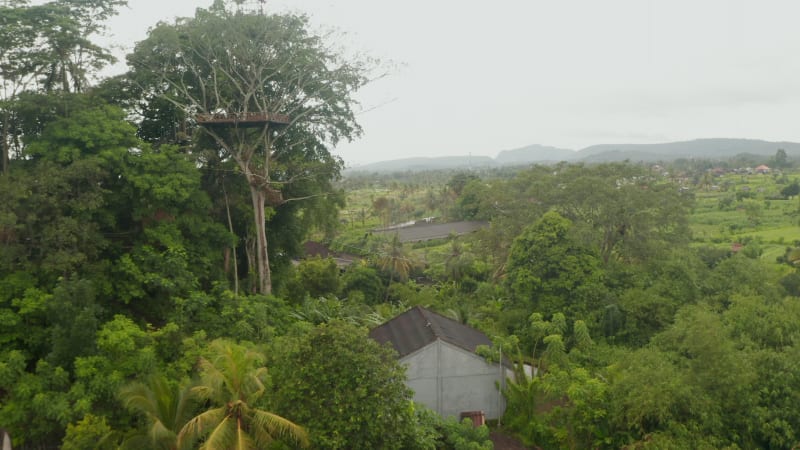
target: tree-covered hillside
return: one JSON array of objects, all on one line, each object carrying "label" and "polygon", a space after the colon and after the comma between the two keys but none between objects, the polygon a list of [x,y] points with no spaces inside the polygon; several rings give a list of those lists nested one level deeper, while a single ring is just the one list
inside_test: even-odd
[{"label": "tree-covered hillside", "polygon": [[[62,0],[44,3],[6,2],[0,7],[0,139],[3,151],[0,214],[0,424],[19,449],[321,448],[326,449],[490,449],[489,429],[445,419],[414,402],[394,352],[369,339],[367,330],[420,304],[483,331],[495,344],[480,351],[489,360],[506,359],[518,369],[504,391],[509,409],[493,429],[539,448],[794,448],[800,443],[800,301],[797,182],[785,154],[768,161],[781,173],[752,174],[695,160],[654,167],[623,163],[593,165],[573,164],[464,172],[432,172],[340,178],[341,161],[330,152],[338,141],[359,136],[351,95],[369,79],[372,61],[347,58],[310,29],[304,15],[251,15],[234,2],[218,2],[188,18],[157,25],[129,56],[130,73],[105,80],[97,73],[112,57],[92,40],[124,2],[113,0]],[[410,244],[370,230],[420,219],[481,221],[487,225],[475,233]],[[313,248],[344,258],[306,257],[303,244]]]}]

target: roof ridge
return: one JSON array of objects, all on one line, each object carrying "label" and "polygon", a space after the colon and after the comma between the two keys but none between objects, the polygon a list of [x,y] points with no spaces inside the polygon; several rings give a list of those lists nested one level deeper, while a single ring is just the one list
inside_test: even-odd
[{"label": "roof ridge", "polygon": [[470,328],[474,328],[457,320],[427,308],[419,307],[423,310],[433,315],[435,320],[439,320],[443,319],[463,327]]},{"label": "roof ridge", "polygon": [[431,320],[429,313],[433,312],[427,308],[423,306],[418,305],[413,308],[420,312],[419,313],[425,321],[425,328],[430,331],[434,338],[438,339],[442,337],[442,332],[435,320],[437,319]]},{"label": "roof ridge", "polygon": [[445,336],[442,329],[440,328],[438,323],[436,323],[438,317],[434,317],[431,315],[440,316],[440,315],[422,306],[419,305],[415,307],[418,308],[422,316],[426,321],[426,327],[430,329],[432,333],[435,338],[441,338]]},{"label": "roof ridge", "polygon": [[411,308],[370,331],[370,335],[380,342],[391,342],[400,355],[404,356],[438,339],[474,353],[476,346],[485,344],[491,346],[491,341],[484,333],[479,330],[419,305]]},{"label": "roof ridge", "polygon": [[[465,342],[465,336],[477,334],[487,339],[491,346],[491,340],[480,330],[469,325],[426,308],[421,308],[421,310],[427,313],[425,317],[431,325],[435,337],[458,347],[474,353],[475,349]],[[442,327],[449,327],[449,332]],[[451,334],[454,330],[456,334]]]}]

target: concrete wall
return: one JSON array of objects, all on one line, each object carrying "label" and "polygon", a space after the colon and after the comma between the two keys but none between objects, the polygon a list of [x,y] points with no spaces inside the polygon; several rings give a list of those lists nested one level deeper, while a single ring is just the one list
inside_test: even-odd
[{"label": "concrete wall", "polygon": [[496,386],[505,379],[498,364],[489,364],[482,358],[473,353],[443,341],[438,340],[424,348],[401,359],[401,363],[407,364],[408,385],[414,392],[414,400],[427,406],[446,417],[453,416],[458,417],[462,411],[484,411],[487,419],[495,419],[501,416],[505,408],[505,402]]},{"label": "concrete wall", "polygon": [[414,391],[414,400],[427,406],[433,410],[439,412],[441,400],[437,368],[438,364],[438,356],[439,340],[401,359],[400,362],[407,366],[407,386]]},{"label": "concrete wall", "polygon": [[0,443],[2,446],[2,450],[12,450],[11,438],[10,437],[8,433],[4,429],[0,428]]}]

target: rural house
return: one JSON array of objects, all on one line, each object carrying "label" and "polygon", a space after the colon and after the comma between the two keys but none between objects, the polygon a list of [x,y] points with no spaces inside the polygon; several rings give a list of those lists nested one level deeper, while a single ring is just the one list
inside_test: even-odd
[{"label": "rural house", "polygon": [[482,411],[487,419],[498,419],[505,409],[505,401],[498,389],[509,375],[508,369],[497,363],[490,363],[474,352],[479,345],[491,345],[489,338],[480,331],[418,306],[369,331],[370,337],[382,344],[389,342],[399,354],[400,362],[407,366],[407,384],[414,392],[414,400],[427,406],[444,417],[453,416],[458,417],[464,412]]}]

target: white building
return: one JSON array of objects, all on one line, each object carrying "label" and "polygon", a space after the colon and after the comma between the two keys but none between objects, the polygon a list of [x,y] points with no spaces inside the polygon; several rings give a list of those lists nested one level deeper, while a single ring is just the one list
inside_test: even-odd
[{"label": "white building", "polygon": [[453,416],[458,417],[465,412],[482,411],[487,419],[498,419],[505,409],[505,401],[498,387],[503,385],[509,369],[497,363],[490,363],[474,352],[478,345],[491,345],[489,338],[480,331],[421,307],[416,307],[371,330],[370,337],[381,343],[390,343],[399,354],[400,362],[407,366],[407,384],[414,392],[414,400],[429,407],[444,417]]}]

